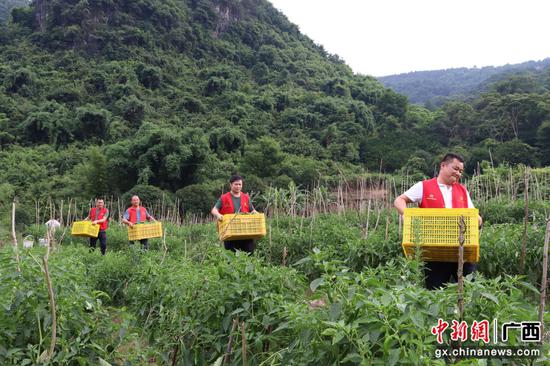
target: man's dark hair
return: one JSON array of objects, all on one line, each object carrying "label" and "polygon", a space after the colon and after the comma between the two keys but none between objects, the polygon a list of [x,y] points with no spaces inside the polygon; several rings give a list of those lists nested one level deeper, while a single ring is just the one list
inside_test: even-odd
[{"label": "man's dark hair", "polygon": [[235,182],[241,180],[242,182],[243,178],[239,175],[232,175],[229,180],[230,184],[231,184]]},{"label": "man's dark hair", "polygon": [[440,163],[447,163],[451,162],[455,159],[462,163],[464,163],[464,159],[462,156],[455,153],[447,153],[442,159]]}]

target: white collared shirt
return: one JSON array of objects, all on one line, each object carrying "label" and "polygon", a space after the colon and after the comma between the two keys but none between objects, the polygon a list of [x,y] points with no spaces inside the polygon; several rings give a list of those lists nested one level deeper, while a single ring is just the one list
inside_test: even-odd
[{"label": "white collared shirt", "polygon": [[[414,185],[408,190],[404,194],[414,203],[419,203],[422,201],[423,193],[423,182],[421,181]],[[445,208],[452,208],[452,187],[438,182],[439,187],[443,197],[445,205]],[[467,192],[468,208],[475,208],[468,192]]]}]

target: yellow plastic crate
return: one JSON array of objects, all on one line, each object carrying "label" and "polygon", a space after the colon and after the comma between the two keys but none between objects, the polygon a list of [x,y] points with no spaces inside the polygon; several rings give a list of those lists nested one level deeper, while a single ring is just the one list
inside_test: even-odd
[{"label": "yellow plastic crate", "polygon": [[253,214],[248,214],[244,213],[242,214],[227,214],[222,216],[224,216],[222,221],[218,221],[217,227],[220,240],[224,241],[233,240],[260,239],[266,235],[266,230],[265,217],[263,213]]},{"label": "yellow plastic crate", "polygon": [[162,237],[162,223],[159,221],[150,223],[136,224],[132,227],[128,227],[128,240],[131,241],[146,239],[153,238]]},{"label": "yellow plastic crate", "polygon": [[417,243],[422,251],[422,259],[426,261],[458,262],[459,234],[459,220],[462,215],[465,223],[464,244],[464,261],[474,263],[479,261],[479,242],[478,209],[445,209],[407,208],[404,213],[402,246],[406,257],[413,257]]},{"label": "yellow plastic crate", "polygon": [[90,220],[86,220],[84,221],[77,221],[73,222],[71,229],[71,235],[78,237],[86,237],[97,238],[98,236],[100,225],[96,224],[94,226]]}]

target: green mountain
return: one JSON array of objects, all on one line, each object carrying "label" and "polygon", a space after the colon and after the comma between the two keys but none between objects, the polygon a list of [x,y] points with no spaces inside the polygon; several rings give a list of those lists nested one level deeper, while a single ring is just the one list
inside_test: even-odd
[{"label": "green mountain", "polygon": [[491,66],[480,68],[460,68],[441,70],[411,72],[381,77],[377,79],[387,87],[407,96],[412,104],[441,105],[446,99],[471,97],[487,90],[487,86],[497,81],[502,80],[519,73],[536,73],[550,66],[550,57],[541,61],[530,61],[518,64],[495,67]]},{"label": "green mountain", "polygon": [[24,7],[30,4],[30,0],[0,0],[0,23],[4,23],[7,22],[10,18],[12,9],[17,8]]},{"label": "green mountain", "polygon": [[431,175],[440,154],[453,149],[465,155],[469,172],[483,161],[550,165],[550,111],[548,94],[543,91],[524,93],[504,89],[485,94],[470,102],[449,102],[436,111],[408,103],[406,97],[386,88],[373,77],[355,75],[339,57],[330,54],[305,36],[266,0],[34,0],[30,6],[13,10],[12,19],[0,33],[0,205],[16,196],[28,202],[38,197],[79,198],[135,192],[153,197],[179,197],[187,209],[205,212],[233,171],[245,175],[246,190],[261,190],[269,185],[284,187],[291,183],[308,187],[320,180],[336,181],[339,174],[358,174],[365,171],[399,172],[419,175]]},{"label": "green mountain", "polygon": [[[173,192],[184,186],[224,179],[234,170],[252,177],[258,184],[287,184],[291,179],[300,184],[309,184],[335,167],[333,162],[358,163],[365,160],[364,141],[375,128],[404,118],[406,107],[405,98],[385,88],[371,77],[357,76],[337,57],[329,54],[305,36],[267,1],[86,1],[34,1],[32,8],[16,10],[13,21],[1,38],[2,84],[0,111],[4,128],[1,143],[5,155],[41,162],[46,155],[50,155],[52,171],[43,174],[63,177],[54,185],[40,191],[73,194],[94,179],[96,187],[85,188],[86,194],[101,192],[123,193],[138,183],[153,185]],[[97,151],[98,162],[85,158],[94,155],[89,151]],[[23,191],[33,190],[32,184],[22,184]],[[27,175],[39,174],[33,167]]]}]

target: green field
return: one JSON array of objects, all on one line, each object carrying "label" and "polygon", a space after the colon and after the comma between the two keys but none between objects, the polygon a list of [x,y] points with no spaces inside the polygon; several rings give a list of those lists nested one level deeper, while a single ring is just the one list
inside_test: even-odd
[{"label": "green field", "polygon": [[[226,365],[345,365],[446,364],[435,358],[436,338],[430,331],[440,318],[450,322],[457,318],[457,285],[434,291],[423,289],[422,263],[403,258],[395,211],[374,207],[363,213],[347,210],[341,213],[321,213],[310,215],[273,214],[268,221],[268,235],[259,242],[255,256],[235,255],[222,249],[213,224],[166,225],[166,240],[153,239],[148,253],[127,245],[125,228],[115,222],[110,227],[107,256],[88,252],[86,240],[66,236],[48,258],[56,301],[57,341],[51,364],[88,365],[221,365],[225,354],[231,353]],[[520,276],[519,258],[524,227],[522,202],[508,203],[490,199],[481,207],[486,223],[481,235],[481,258],[475,278],[466,278],[464,319],[469,325],[474,321],[534,321],[538,319],[545,221],[550,205],[546,202],[533,202],[529,215],[525,274]],[[20,365],[44,363],[51,343],[52,320],[42,261],[46,248],[19,249],[21,272],[17,271],[16,255],[12,246],[5,244],[0,253],[0,325],[0,364]],[[548,342],[543,345],[522,343],[519,331],[512,331],[508,340],[499,345],[539,348],[542,355],[537,359],[449,359],[460,364],[548,364],[550,348]],[[37,237],[42,235],[40,227],[32,226],[26,229]],[[447,346],[451,343],[448,330],[443,340]],[[547,325],[550,316],[546,310],[545,321]]]}]

